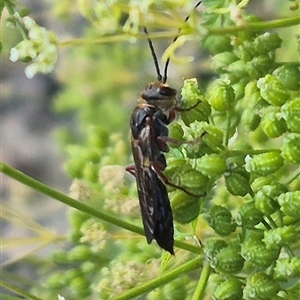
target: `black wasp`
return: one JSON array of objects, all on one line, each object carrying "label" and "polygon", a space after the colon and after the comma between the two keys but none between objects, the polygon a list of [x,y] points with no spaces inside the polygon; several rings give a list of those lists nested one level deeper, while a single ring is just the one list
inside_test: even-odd
[{"label": "black wasp", "polygon": [[[146,86],[140,95],[137,106],[133,111],[130,121],[131,133],[131,142],[134,161],[134,165],[125,169],[136,177],[137,189],[144,230],[149,245],[154,238],[157,241],[158,245],[169,252],[170,254],[174,254],[174,240],[173,236],[174,232],[172,212],[167,191],[165,184],[168,184],[183,190],[183,189],[168,182],[167,178],[163,175],[163,171],[166,167],[166,160],[163,153],[170,151],[166,143],[168,140],[168,130],[167,125],[174,119],[176,110],[184,110],[177,107],[176,90],[170,87],[166,84],[167,78],[167,71],[170,60],[170,57],[166,62],[163,77],[160,73],[158,62],[153,46],[152,41],[148,38],[149,45],[155,64],[157,75],[157,81]],[[148,31],[144,27],[144,31],[148,36]],[[195,8],[200,5],[201,1],[195,5]],[[178,36],[174,38],[173,43],[177,40]],[[189,15],[185,20],[189,20]]]}]

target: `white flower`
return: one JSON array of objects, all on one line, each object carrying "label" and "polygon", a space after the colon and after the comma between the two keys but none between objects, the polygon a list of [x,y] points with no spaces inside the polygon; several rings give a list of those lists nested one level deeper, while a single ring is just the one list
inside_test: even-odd
[{"label": "white flower", "polygon": [[16,62],[19,58],[19,53],[17,49],[16,48],[12,48],[10,51],[10,59],[12,62]]},{"label": "white flower", "polygon": [[34,75],[36,75],[37,74],[39,70],[39,66],[35,63],[33,63],[31,64],[25,68],[25,74],[28,79],[30,79],[34,77]]},{"label": "white flower", "polygon": [[30,30],[35,27],[37,26],[36,22],[31,18],[27,16],[26,15],[23,19],[23,22],[26,28],[26,29]]},{"label": "white flower", "polygon": [[28,39],[23,40],[15,47],[11,49],[10,54],[10,61],[15,62],[18,60],[28,61],[28,60],[33,62],[25,68],[25,74],[28,79],[32,78],[35,74],[40,73],[46,74],[51,72],[57,60],[58,56],[58,49],[57,44],[56,37],[53,33],[38,25],[36,23],[32,18],[26,16],[23,19],[24,26],[28,29]]}]

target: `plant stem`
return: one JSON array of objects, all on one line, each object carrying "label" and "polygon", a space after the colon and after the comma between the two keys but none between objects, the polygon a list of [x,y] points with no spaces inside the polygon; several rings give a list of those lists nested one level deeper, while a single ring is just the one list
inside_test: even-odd
[{"label": "plant stem", "polygon": [[202,262],[203,258],[202,256],[197,256],[197,257],[190,261],[184,264],[179,267],[172,270],[166,272],[162,275],[157,278],[154,279],[143,284],[141,284],[125,292],[121,295],[113,299],[115,300],[126,300],[131,299],[134,297],[141,295],[169,282],[179,277],[179,275],[184,274],[185,274],[200,267]]},{"label": "plant stem", "polygon": [[10,291],[18,295],[25,297],[26,299],[37,300],[42,300],[42,299],[35,296],[18,288],[14,286],[9,284],[2,281],[0,281],[0,286],[1,286]]},{"label": "plant stem", "polygon": [[275,20],[247,23],[243,26],[228,26],[228,27],[212,29],[208,30],[207,35],[220,35],[236,33],[244,31],[266,31],[271,29],[287,27],[299,25],[300,23],[300,16],[295,16],[297,17],[293,17]]},{"label": "plant stem", "polygon": [[202,299],[204,291],[208,281],[209,275],[210,277],[211,268],[209,263],[210,262],[206,260],[203,265],[203,267],[198,283],[195,291],[191,300],[198,300]]},{"label": "plant stem", "polygon": [[16,26],[20,32],[22,36],[23,40],[28,39],[26,32],[22,24],[18,18],[14,16],[15,11],[14,11],[12,3],[14,2],[10,1],[6,1],[4,0],[5,6],[11,17],[14,17],[15,23],[16,21]]},{"label": "plant stem", "polygon": [[[33,189],[51,197],[69,206],[77,209],[88,214],[96,217],[104,221],[108,222],[117,226],[123,228],[141,235],[144,235],[144,232],[142,228],[133,224],[129,223],[107,213],[100,210],[96,210],[93,208],[79,201],[69,197],[50,187],[40,182],[17,170],[7,165],[0,161],[0,171],[5,174],[29,187],[33,188]],[[194,245],[188,244],[181,241],[175,241],[175,246],[186,250],[192,252],[199,254],[202,250],[198,247]]]},{"label": "plant stem", "polygon": [[252,149],[242,150],[230,150],[226,152],[227,156],[230,157],[242,156],[251,155],[256,155],[265,153],[270,152],[279,152],[280,154],[280,151],[281,150],[273,148],[275,149],[256,149],[250,150]]},{"label": "plant stem", "polygon": [[[229,26],[221,28],[206,29],[205,27],[202,27],[199,34],[206,36],[213,35],[221,35],[232,34],[241,32],[246,31],[267,31],[267,30],[285,27],[295,26],[300,24],[300,15],[295,17],[268,21],[255,22],[249,23],[243,26]],[[102,44],[120,42],[127,42],[131,39],[145,39],[148,37],[144,34],[141,33],[137,34],[125,34],[109,36],[100,36],[99,38],[77,39],[68,40],[60,42],[60,46],[74,46],[90,44]],[[179,33],[176,31],[162,31],[149,34],[149,38],[153,39],[172,38],[178,35],[184,35],[183,33]]]}]

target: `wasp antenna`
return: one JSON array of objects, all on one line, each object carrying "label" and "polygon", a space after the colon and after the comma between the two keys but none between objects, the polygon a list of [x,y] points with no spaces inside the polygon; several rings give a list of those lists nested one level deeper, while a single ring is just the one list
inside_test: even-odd
[{"label": "wasp antenna", "polygon": [[156,70],[157,75],[157,79],[158,81],[162,81],[162,76],[160,72],[159,64],[157,58],[153,45],[153,44],[150,38],[149,39],[149,34],[147,29],[148,28],[144,27],[144,32],[147,36],[147,39],[150,49],[154,62]]},{"label": "wasp antenna", "polygon": [[[163,75],[162,79],[162,83],[166,83],[167,79],[167,74],[168,68],[170,61],[170,57],[168,57],[166,61]],[[172,42],[172,43],[177,42],[175,41],[179,38],[179,34],[181,30],[180,28],[178,31],[177,37],[176,35]],[[194,10],[200,5],[202,1],[198,1],[194,6],[193,10]],[[187,22],[189,20],[190,16],[191,15],[189,15],[185,17],[184,22]]]}]

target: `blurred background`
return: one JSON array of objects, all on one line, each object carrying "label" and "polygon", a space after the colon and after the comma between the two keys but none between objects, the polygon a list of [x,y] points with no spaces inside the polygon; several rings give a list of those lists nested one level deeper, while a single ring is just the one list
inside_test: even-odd
[{"label": "blurred background", "polygon": [[[154,65],[145,39],[132,39],[122,42],[104,44],[64,45],[59,48],[59,59],[53,73],[49,75],[37,75],[31,79],[26,78],[24,71],[25,65],[20,62],[14,63],[9,60],[9,50],[21,40],[17,29],[6,27],[7,12],[4,8],[1,20],[1,38],[2,42],[0,90],[1,94],[1,161],[68,195],[71,182],[64,169],[65,154],[64,143],[69,142],[84,143],[85,130],[81,125],[87,120],[106,126],[111,133],[119,133],[128,146],[129,154],[129,120],[132,109],[140,92],[145,85],[156,78]],[[22,259],[29,253],[36,253],[43,256],[51,252],[55,246],[51,245],[44,246],[41,240],[33,241],[39,225],[53,233],[58,238],[68,232],[67,207],[32,190],[5,176],[0,173],[1,205],[1,238],[6,241],[2,250],[1,261],[6,271],[13,271],[17,274],[28,276],[33,271],[22,264]],[[40,25],[56,33],[60,42],[84,37],[92,39],[96,33],[77,11],[71,0],[52,1],[48,0],[34,1],[19,1],[22,6],[30,8],[30,16]],[[204,84],[214,76],[209,66],[210,58],[206,51],[199,49],[200,40],[196,46],[194,42],[187,43],[177,51],[178,56],[194,56],[194,61],[188,64],[180,65],[171,64],[169,71],[169,83],[179,91],[183,78],[197,77],[200,83]],[[265,1],[251,0],[248,9],[265,20],[284,16],[285,12],[282,8],[282,0]],[[172,39],[156,39],[154,43],[159,58]],[[280,31],[281,38],[289,39],[290,34],[289,29]],[[195,2],[188,0],[189,4],[182,13],[183,18]],[[131,163],[130,155],[123,158],[123,167]],[[95,102],[99,101],[99,107],[97,111],[92,110]],[[78,120],[78,112],[81,108],[84,112]]]}]

